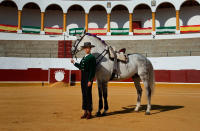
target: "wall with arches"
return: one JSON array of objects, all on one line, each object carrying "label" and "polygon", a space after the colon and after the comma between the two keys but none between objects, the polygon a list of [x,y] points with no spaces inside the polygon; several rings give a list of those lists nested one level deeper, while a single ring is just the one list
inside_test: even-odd
[{"label": "wall with arches", "polygon": [[[34,2],[38,7],[38,9],[28,9],[23,7],[29,3],[33,3],[33,0],[11,0],[16,4],[15,8],[10,7],[6,7],[0,6],[0,24],[17,25],[17,10],[22,10],[22,25],[33,26],[40,26],[41,22],[40,21],[40,12],[45,12],[45,18],[44,22],[45,27],[57,27],[62,28],[63,24],[63,13],[67,13],[67,29],[74,28],[84,28],[85,24],[85,13],[89,13],[89,28],[107,28],[107,13],[111,13],[111,28],[129,28],[129,13],[133,13],[133,21],[141,21],[143,27],[152,27],[152,17],[151,12],[156,12],[156,27],[165,26],[176,26],[176,10],[180,10],[180,25],[200,25],[200,5],[193,7],[182,7],[185,0],[172,1],[170,0],[156,0],[156,6],[152,6],[150,0],[146,0],[140,1],[142,0],[120,1],[108,1],[112,4],[110,8],[107,7],[107,1],[92,1],[88,2],[84,1],[80,2],[79,1],[45,0],[34,0]],[[79,5],[84,9],[81,11],[70,11],[69,8],[74,5]],[[135,10],[136,7],[141,4],[148,5],[149,9]],[[58,10],[48,10],[49,5],[56,5],[61,8]],[[124,6],[127,10],[121,10],[111,11],[118,5]],[[168,8],[160,8],[158,7],[164,3],[172,4],[172,7]],[[94,6],[98,5],[105,9],[103,10],[92,10]],[[5,1],[6,0],[0,0],[0,4]],[[198,3],[200,3],[200,0],[194,0]]]}]

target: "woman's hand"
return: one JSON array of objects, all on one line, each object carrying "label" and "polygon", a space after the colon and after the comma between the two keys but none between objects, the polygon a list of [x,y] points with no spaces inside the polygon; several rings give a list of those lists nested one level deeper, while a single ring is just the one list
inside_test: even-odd
[{"label": "woman's hand", "polygon": [[74,63],[76,62],[72,59],[71,58],[71,63],[75,64]]},{"label": "woman's hand", "polygon": [[88,83],[88,87],[90,87],[92,84],[93,83],[89,81]]}]

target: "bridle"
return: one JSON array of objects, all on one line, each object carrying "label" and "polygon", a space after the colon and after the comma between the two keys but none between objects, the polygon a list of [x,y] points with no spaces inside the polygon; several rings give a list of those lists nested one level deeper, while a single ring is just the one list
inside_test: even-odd
[{"label": "bridle", "polygon": [[[74,47],[74,51],[72,52],[71,50],[72,57],[72,59],[74,55],[77,60],[77,58],[76,54],[78,53],[78,49],[77,48],[80,43],[86,34],[84,34],[80,39],[79,41],[78,39],[78,44],[76,41],[75,44],[73,47]],[[76,43],[77,43],[77,44],[76,45]]]},{"label": "bridle", "polygon": [[[105,57],[106,54],[108,54],[109,51],[109,49],[108,49],[109,47],[103,50],[102,53],[99,54],[98,56],[96,57],[96,60],[98,60],[96,63],[96,66],[101,62],[101,60]],[[84,37],[85,37],[85,35],[87,35],[87,34],[85,34],[80,38],[80,40],[78,40],[78,43],[77,42],[75,42],[75,45],[73,46],[74,47],[74,51],[73,52],[71,50],[72,57],[75,56],[76,59],[77,59],[76,55],[79,52],[77,48],[78,48],[78,46]],[[77,43],[77,44],[76,43]],[[99,58],[100,58],[100,59]],[[98,59],[99,59],[99,60]]]}]

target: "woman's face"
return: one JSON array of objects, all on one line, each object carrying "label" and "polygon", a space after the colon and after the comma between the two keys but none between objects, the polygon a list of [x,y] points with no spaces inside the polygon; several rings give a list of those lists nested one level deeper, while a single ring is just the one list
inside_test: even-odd
[{"label": "woman's face", "polygon": [[85,53],[88,54],[90,53],[91,49],[90,47],[86,47],[88,48],[84,48]]}]

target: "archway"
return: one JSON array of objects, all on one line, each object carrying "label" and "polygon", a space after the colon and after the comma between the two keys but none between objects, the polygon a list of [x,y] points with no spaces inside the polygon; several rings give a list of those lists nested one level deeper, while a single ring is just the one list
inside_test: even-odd
[{"label": "archway", "polygon": [[106,11],[104,7],[99,5],[95,5],[97,6],[93,6],[90,10],[89,15],[89,21],[88,25],[89,23],[89,28],[106,28],[107,20],[107,15]]},{"label": "archway", "polygon": [[111,30],[111,35],[128,35],[129,33],[129,12],[127,8],[128,7],[126,7],[123,5],[119,5],[115,6],[113,9],[112,7],[111,14],[111,20],[110,24]]},{"label": "archway", "polygon": [[163,27],[172,26],[176,26],[176,11],[174,6],[170,3],[169,3],[166,2],[161,4],[157,7],[156,12],[156,27]]},{"label": "archway", "polygon": [[67,29],[70,35],[82,34],[81,33],[83,32],[85,25],[85,12],[83,8],[84,7],[82,7],[79,5],[73,5],[68,9],[67,16]]},{"label": "archway", "polygon": [[181,6],[180,11],[180,21],[181,19],[180,24],[181,26],[196,25],[200,25],[200,6],[198,2],[193,0],[187,0],[189,1],[185,1]]},{"label": "archway", "polygon": [[162,3],[157,7],[156,12],[156,34],[168,34],[170,33],[175,34],[176,32],[176,10],[173,4],[172,4],[168,2],[163,2],[165,3]]},{"label": "archway", "polygon": [[0,19],[1,17],[0,22],[0,24],[3,24],[17,26],[18,24],[18,13],[17,15],[18,10],[17,5],[12,1],[3,1],[0,5]]},{"label": "archway", "polygon": [[63,12],[61,7],[55,4],[51,4],[53,5],[49,5],[46,9],[45,11],[44,24],[45,27],[50,27],[61,28],[63,25]]},{"label": "archway", "polygon": [[40,9],[40,8],[37,4],[33,3],[28,3],[23,7],[22,12],[22,32],[25,33],[40,33],[41,20]]},{"label": "archway", "polygon": [[106,11],[104,7],[100,5],[96,5],[94,6],[90,9],[89,16],[88,20],[89,19],[88,25],[89,29],[88,32],[93,34],[102,35],[106,35],[107,31],[107,15]]},{"label": "archway", "polygon": [[150,35],[152,31],[152,13],[151,9],[148,5],[144,4],[140,4],[136,6],[133,11],[133,19],[132,26],[134,34],[135,35]]},{"label": "archway", "polygon": [[129,14],[128,9],[124,6],[122,5],[118,5],[114,7],[111,12],[111,28],[129,28]]},{"label": "archway", "polygon": [[[152,27],[152,14],[151,9],[148,5],[144,4],[139,4],[141,5],[137,5],[134,9],[133,14],[133,25],[135,21],[137,23],[138,23],[139,28],[145,28]],[[134,24],[133,27],[134,29]]]}]

